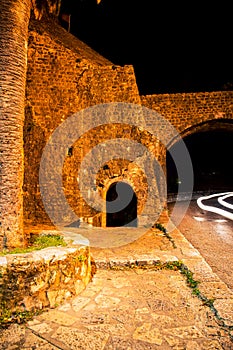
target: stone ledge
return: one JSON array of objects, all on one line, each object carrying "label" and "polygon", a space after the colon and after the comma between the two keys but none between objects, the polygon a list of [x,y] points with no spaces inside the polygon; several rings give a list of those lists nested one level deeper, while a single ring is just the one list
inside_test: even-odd
[{"label": "stone ledge", "polygon": [[26,311],[35,311],[58,306],[66,300],[78,294],[85,289],[92,277],[92,264],[90,250],[90,246],[78,245],[79,246],[57,247],[52,247],[24,254],[9,254],[0,258],[0,317],[5,312],[10,313]]}]

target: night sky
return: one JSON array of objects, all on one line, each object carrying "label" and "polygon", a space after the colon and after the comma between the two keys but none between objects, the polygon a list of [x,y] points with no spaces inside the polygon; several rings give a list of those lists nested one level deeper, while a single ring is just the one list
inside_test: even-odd
[{"label": "night sky", "polygon": [[115,64],[120,65],[132,64],[134,67],[140,94],[148,94],[207,91],[228,90],[233,90],[232,58],[232,22],[230,4],[222,2],[210,3],[208,9],[206,3],[190,2],[185,3],[148,0],[137,1],[133,0],[102,0],[98,6],[95,0],[67,0],[63,2],[62,12],[71,13],[71,33],[76,36]]}]

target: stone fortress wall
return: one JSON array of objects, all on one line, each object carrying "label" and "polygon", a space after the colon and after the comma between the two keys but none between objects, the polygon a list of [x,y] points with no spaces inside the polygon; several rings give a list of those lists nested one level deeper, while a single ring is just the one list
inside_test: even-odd
[{"label": "stone fortress wall", "polygon": [[[206,93],[170,94],[140,96],[133,67],[129,65],[123,66],[116,66],[60,27],[49,22],[39,23],[31,21],[30,26],[28,48],[28,64],[25,109],[24,143],[25,161],[24,196],[24,215],[26,224],[51,224],[50,220],[45,210],[41,197],[39,181],[39,172],[41,157],[45,146],[56,128],[63,122],[76,113],[93,106],[115,102],[133,104],[153,111],[172,124],[182,136],[210,127],[231,127],[233,118],[232,109],[232,91]],[[119,123],[103,124],[84,134],[67,149],[67,156],[64,162],[62,178],[64,191],[67,201],[76,214],[85,221],[96,226],[106,226],[106,216],[90,207],[83,198],[77,181],[80,165],[85,155],[96,146],[110,139],[123,138],[142,143],[158,160],[166,174],[166,148],[149,130],[155,128],[154,123],[155,113],[147,121],[148,128],[143,129],[136,125],[123,125]],[[96,180],[96,187],[102,198],[106,199],[108,189],[114,182],[123,181],[129,182],[137,197],[137,207],[138,213],[142,212],[148,193],[148,186],[146,177],[141,168],[132,162],[125,159],[113,159],[103,164],[98,173]],[[63,210],[61,205],[53,203],[54,211],[53,215],[58,220],[66,215]],[[157,178],[157,205],[160,206],[159,198],[160,186]],[[51,172],[51,182],[47,183],[48,188],[53,185]],[[168,146],[177,141],[175,137]],[[56,185],[53,190],[56,199]],[[161,126],[166,135],[166,127]],[[54,155],[51,151],[51,161]]]}]

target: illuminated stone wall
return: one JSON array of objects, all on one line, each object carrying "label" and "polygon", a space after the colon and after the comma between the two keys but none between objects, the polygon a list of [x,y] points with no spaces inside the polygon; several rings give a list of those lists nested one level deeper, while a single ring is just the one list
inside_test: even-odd
[{"label": "illuminated stone wall", "polygon": [[94,272],[94,267],[90,253],[90,248],[87,246],[70,246],[66,247],[52,247],[30,252],[31,253],[11,254],[0,257],[0,273],[1,277],[0,288],[0,316],[8,315],[28,311],[37,311],[49,307],[54,307],[63,303],[83,291],[91,280]]},{"label": "illuminated stone wall", "polygon": [[209,130],[223,127],[229,128],[229,124],[232,124],[233,118],[233,107],[232,103],[233,99],[233,91],[220,91],[216,92],[181,93],[173,94],[151,95],[141,96],[142,105],[146,107],[154,110],[169,121],[177,130],[182,137],[186,136],[192,133],[203,130]]},{"label": "illuminated stone wall", "polygon": [[[131,126],[118,123],[108,125],[103,123],[92,130],[85,133],[66,150],[67,154],[64,161],[62,178],[64,191],[67,201],[77,216],[86,222],[98,226],[105,226],[106,218],[104,214],[87,204],[83,196],[89,197],[88,191],[81,193],[79,186],[79,169],[84,158],[95,146],[113,139],[122,138],[135,141],[142,144],[155,156],[162,168],[166,178],[166,149],[155,136],[157,128],[165,141],[169,139],[168,148],[177,141],[176,136],[172,136],[167,122],[171,123],[177,131],[177,135],[186,136],[201,129],[214,127],[213,122],[229,127],[233,118],[232,107],[232,91],[219,92],[187,93],[140,96],[139,94],[133,67],[129,65],[121,67],[113,64],[59,26],[48,22],[37,22],[31,21],[30,27],[28,49],[28,62],[24,135],[25,163],[24,192],[24,215],[26,224],[51,224],[42,202],[39,183],[39,170],[41,158],[44,148],[55,129],[74,114],[90,107],[113,102],[121,102],[130,103],[155,112],[147,114],[145,128],[141,127],[132,119]],[[148,197],[148,184],[146,176],[140,167],[133,163],[120,159],[110,160],[102,164],[96,175],[96,188],[102,199],[106,200],[106,194],[112,183],[123,180],[129,183],[137,196],[137,212],[141,213]],[[68,222],[70,218],[57,198],[57,189],[53,182],[53,169],[48,169],[48,179],[46,186],[51,189],[54,195],[51,199],[53,210],[52,216],[58,220],[67,216]],[[153,180],[156,182],[155,189],[158,200],[153,207],[153,211],[160,210],[161,179],[159,177]],[[52,147],[48,160],[59,172],[59,165],[54,164],[54,153]],[[100,159],[96,159],[90,168],[94,168]],[[107,123],[111,120],[111,113],[115,111],[109,111]],[[63,147],[63,139],[61,138],[58,147]],[[84,121],[83,126],[87,126],[88,122]]]},{"label": "illuminated stone wall", "polygon": [[[24,214],[26,223],[37,224],[51,223],[42,204],[39,183],[39,169],[42,152],[53,131],[65,120],[77,112],[88,107],[111,102],[124,102],[141,104],[133,68],[132,66],[116,66],[92,50],[87,46],[58,26],[44,23],[31,22],[29,37],[27,82],[26,101],[26,114],[24,132],[25,164],[24,195]],[[78,189],[77,174],[83,156],[99,142],[117,137],[141,138],[137,131],[127,130],[119,125],[114,128],[105,126],[101,126],[90,134],[85,135],[72,146],[72,156],[67,156],[63,170],[63,177],[65,193],[68,201],[71,206],[79,216],[91,217],[97,213],[83,201]],[[59,202],[54,210],[54,215],[58,217],[65,214]],[[122,165],[118,163],[118,169],[114,171],[122,178]],[[140,208],[144,200],[141,193],[139,203]],[[123,176],[131,179],[131,172]],[[132,169],[132,178],[135,178],[135,169]],[[136,180],[132,180],[132,185],[136,186]],[[142,192],[146,193],[146,182]],[[54,196],[56,199],[56,188],[54,188]],[[55,155],[51,151],[51,159]],[[151,136],[145,135],[145,139]]]}]

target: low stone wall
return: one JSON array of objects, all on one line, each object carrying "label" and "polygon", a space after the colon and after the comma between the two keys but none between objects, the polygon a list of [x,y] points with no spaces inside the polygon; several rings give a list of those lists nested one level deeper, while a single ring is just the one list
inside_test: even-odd
[{"label": "low stone wall", "polygon": [[87,285],[91,279],[92,275],[92,264],[89,246],[69,246],[67,247],[52,247],[24,254],[10,254],[0,257],[0,316],[8,314],[26,311],[37,311],[49,307],[49,308],[57,306],[73,296],[78,295]]}]

